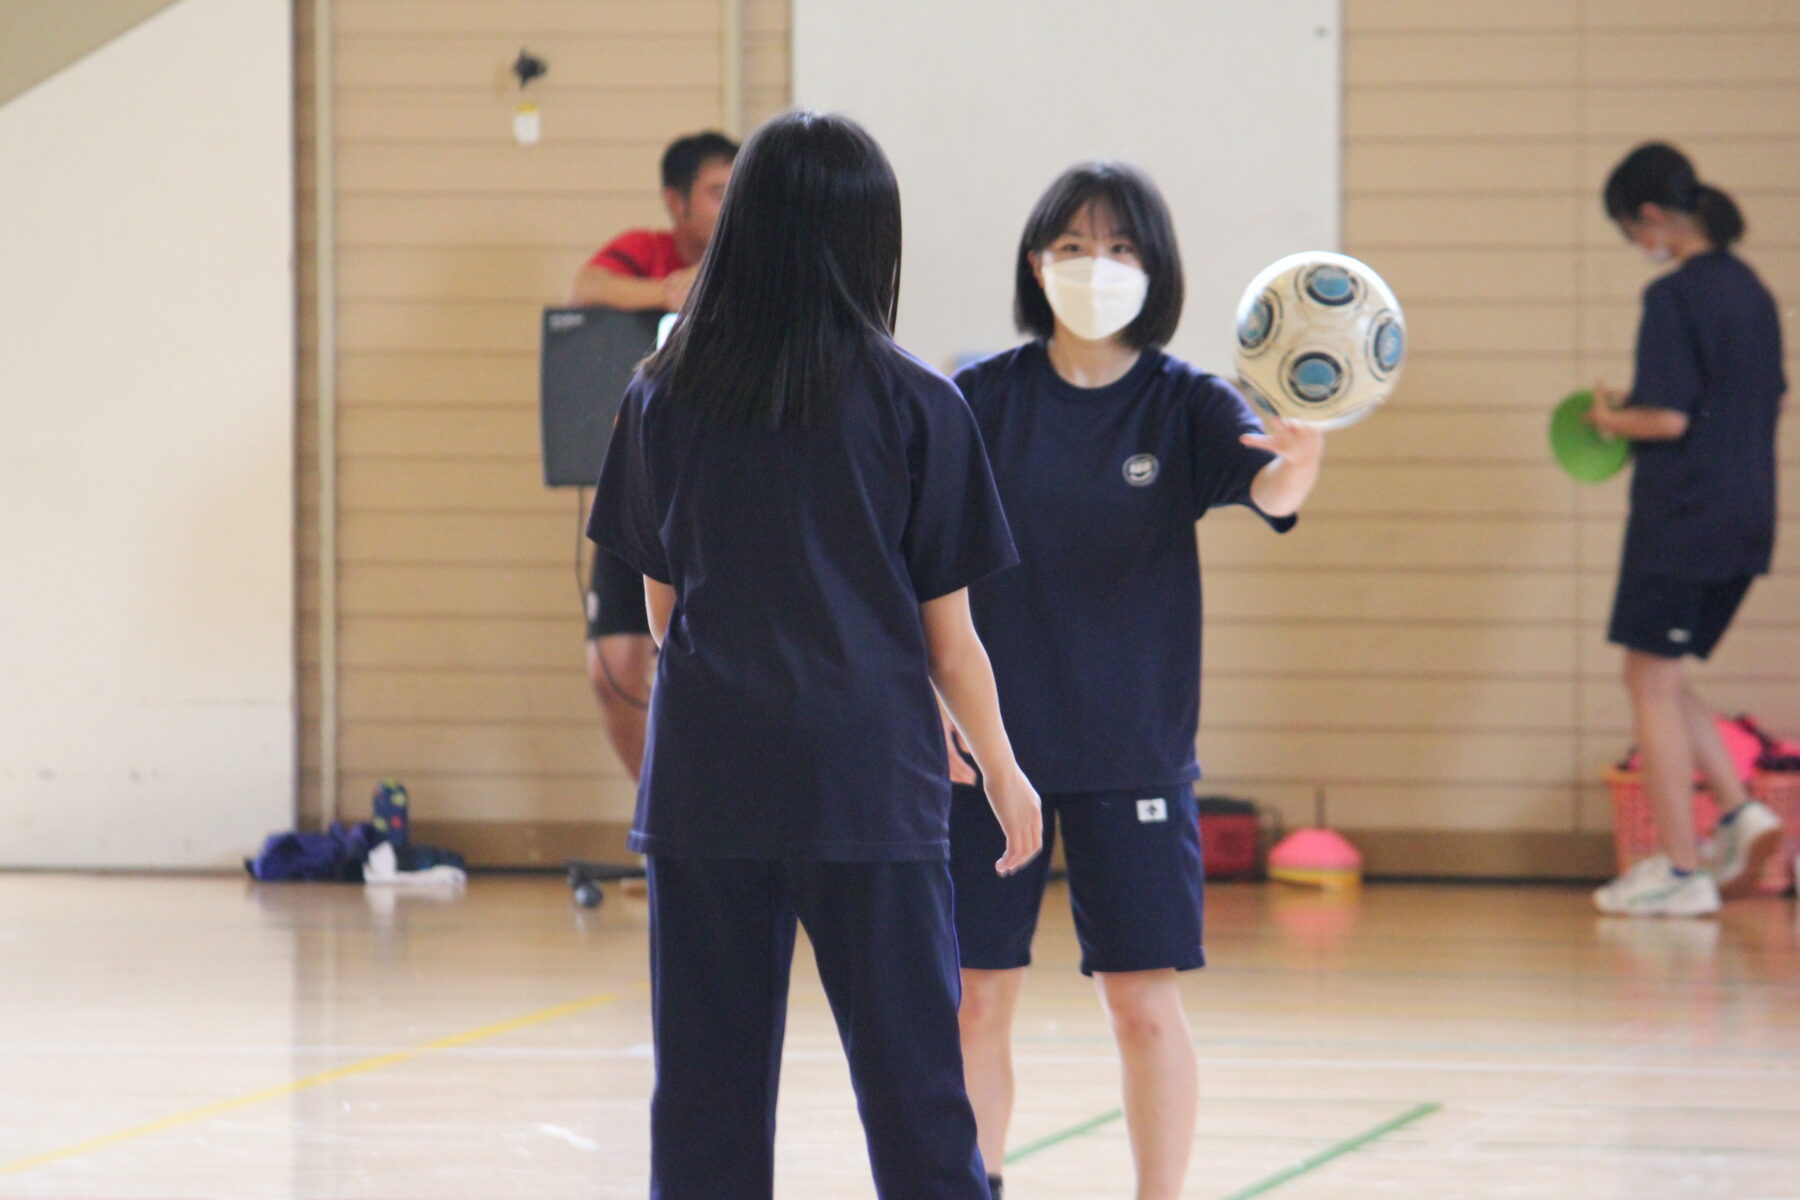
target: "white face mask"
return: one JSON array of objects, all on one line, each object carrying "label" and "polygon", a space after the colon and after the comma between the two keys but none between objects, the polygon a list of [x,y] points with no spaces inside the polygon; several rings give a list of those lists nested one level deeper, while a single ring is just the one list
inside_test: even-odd
[{"label": "white face mask", "polygon": [[1089,340],[1103,340],[1122,330],[1135,319],[1144,306],[1148,285],[1147,274],[1137,267],[1110,257],[1082,257],[1044,262],[1042,269],[1045,295],[1055,316],[1077,336]]},{"label": "white face mask", "polygon": [[1627,234],[1632,242],[1651,263],[1660,264],[1670,261],[1674,256],[1666,238],[1647,229],[1641,223],[1635,226],[1627,226]]}]

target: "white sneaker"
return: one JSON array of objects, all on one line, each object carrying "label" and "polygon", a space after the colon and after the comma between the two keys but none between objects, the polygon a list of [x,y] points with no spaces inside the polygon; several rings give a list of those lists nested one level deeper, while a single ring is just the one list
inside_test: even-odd
[{"label": "white sneaker", "polygon": [[1593,900],[1600,912],[1612,915],[1645,916],[1709,916],[1717,913],[1722,903],[1713,876],[1697,871],[1684,876],[1677,876],[1666,857],[1658,856],[1636,865],[1622,876],[1593,892]]},{"label": "white sneaker", "polygon": [[1641,878],[1647,874],[1666,871],[1671,867],[1671,861],[1666,854],[1658,853],[1637,861],[1619,877],[1619,881]]},{"label": "white sneaker", "polygon": [[1595,892],[1596,899],[1602,891],[1610,895],[1617,893],[1624,887],[1642,879],[1649,875],[1666,872],[1671,868],[1671,862],[1667,855],[1659,853],[1636,861],[1617,878]]},{"label": "white sneaker", "polygon": [[1614,911],[1610,906],[1615,905],[1618,897],[1648,875],[1668,871],[1671,864],[1667,855],[1659,853],[1639,860],[1626,869],[1621,875],[1592,893],[1596,907],[1603,912]]},{"label": "white sneaker", "polygon": [[1782,837],[1782,821],[1769,806],[1757,800],[1750,800],[1736,810],[1730,820],[1721,822],[1714,833],[1712,874],[1722,895],[1734,899],[1751,894],[1757,889],[1765,864],[1780,848]]}]

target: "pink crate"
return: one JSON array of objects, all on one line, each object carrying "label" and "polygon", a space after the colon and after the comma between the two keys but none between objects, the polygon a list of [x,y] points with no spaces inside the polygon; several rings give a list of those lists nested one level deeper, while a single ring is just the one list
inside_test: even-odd
[{"label": "pink crate", "polygon": [[[1661,849],[1649,802],[1638,774],[1609,767],[1603,774],[1613,801],[1615,847],[1620,872]],[[1800,855],[1800,772],[1762,772],[1752,779],[1749,792],[1769,806],[1784,823],[1783,846],[1765,867],[1759,890],[1778,894],[1794,888],[1793,868],[1796,855]],[[1720,811],[1709,790],[1697,786],[1692,797],[1696,835],[1703,840],[1713,836]]]}]

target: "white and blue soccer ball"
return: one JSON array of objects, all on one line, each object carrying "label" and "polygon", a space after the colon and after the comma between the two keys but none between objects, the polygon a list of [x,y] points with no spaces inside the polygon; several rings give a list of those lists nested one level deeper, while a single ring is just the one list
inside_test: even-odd
[{"label": "white and blue soccer ball", "polygon": [[1312,250],[1282,258],[1259,273],[1246,289],[1238,306],[1236,364],[1245,396],[1265,413],[1304,422],[1327,430],[1344,427],[1365,417],[1392,394],[1402,371],[1406,348],[1404,317],[1395,295],[1378,274],[1362,262],[1341,254]]}]

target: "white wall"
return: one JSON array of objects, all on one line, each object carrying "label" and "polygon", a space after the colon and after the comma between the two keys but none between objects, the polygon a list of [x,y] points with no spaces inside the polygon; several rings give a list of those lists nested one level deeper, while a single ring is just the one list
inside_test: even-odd
[{"label": "white wall", "polygon": [[268,0],[184,0],[0,108],[0,865],[226,866],[292,820],[295,767],[293,639],[293,281],[292,69],[288,4]]},{"label": "white wall", "polygon": [[868,125],[895,163],[903,197],[906,247],[900,322],[902,343],[938,366],[966,352],[997,350],[1018,341],[1011,324],[1012,266],[1019,236],[1034,200],[1063,168],[1085,157],[1121,158],[1145,168],[1164,190],[1175,216],[1190,292],[1174,351],[1210,370],[1228,369],[1236,298],[1257,270],[1281,255],[1305,248],[1336,248],[1339,234],[1340,124],[1339,0],[1118,0],[1105,4],[1047,0],[915,0],[894,4],[848,4],[838,0],[795,0],[793,26],[795,103],[845,111]]}]

